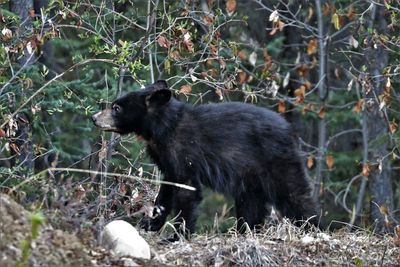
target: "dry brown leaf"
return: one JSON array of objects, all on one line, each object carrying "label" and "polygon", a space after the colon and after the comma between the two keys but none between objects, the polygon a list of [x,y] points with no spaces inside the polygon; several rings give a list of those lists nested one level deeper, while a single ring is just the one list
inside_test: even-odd
[{"label": "dry brown leaf", "polygon": [[348,10],[347,16],[349,20],[351,20],[355,19],[356,13],[355,15],[354,7],[353,3],[351,6],[350,4],[349,12]]},{"label": "dry brown leaf", "polygon": [[190,40],[185,41],[183,42],[187,51],[193,53],[194,51],[194,43]]},{"label": "dry brown leaf", "polygon": [[216,40],[220,39],[221,37],[221,32],[218,30],[214,32],[214,36]]},{"label": "dry brown leaf", "polygon": [[299,96],[303,98],[304,98],[305,94],[305,89],[307,88],[303,85],[300,86],[300,87],[295,90],[294,94],[297,98]]},{"label": "dry brown leaf", "polygon": [[307,47],[307,54],[310,55],[315,54],[317,50],[318,46],[318,42],[316,38],[311,40],[310,40]]},{"label": "dry brown leaf", "polygon": [[246,54],[245,50],[240,50],[238,53],[238,57],[242,60],[247,60],[247,52]]},{"label": "dry brown leaf", "polygon": [[266,49],[264,49],[263,54],[264,66],[263,71],[267,71],[272,68],[273,64],[272,57],[271,57]]},{"label": "dry brown leaf", "polygon": [[212,66],[214,61],[214,58],[210,57],[208,59],[207,57],[206,64]]},{"label": "dry brown leaf", "polygon": [[18,146],[14,143],[10,143],[9,147],[10,145],[10,147],[16,154],[20,155],[20,150]]},{"label": "dry brown leaf", "polygon": [[323,7],[323,13],[324,17],[328,17],[330,13],[330,7],[328,2],[325,2],[324,6]]},{"label": "dry brown leaf", "polygon": [[272,60],[271,54],[270,56],[267,49],[264,49],[263,52],[263,58],[265,63],[270,63]]},{"label": "dry brown leaf", "polygon": [[236,8],[237,5],[236,0],[227,0],[226,3],[226,10],[229,16],[230,16],[235,12]]},{"label": "dry brown leaf", "polygon": [[274,23],[273,22],[273,26],[271,32],[269,33],[271,36],[278,32],[278,31],[282,31],[285,25],[285,23],[279,20],[278,22]]},{"label": "dry brown leaf", "polygon": [[362,170],[362,174],[364,177],[368,177],[370,174],[371,168],[370,170],[370,166],[367,162],[365,165],[364,163]]},{"label": "dry brown leaf", "polygon": [[278,107],[278,112],[280,113],[284,113],[286,111],[286,107],[285,102],[284,100],[279,100]]},{"label": "dry brown leaf", "polygon": [[318,116],[321,120],[322,119],[324,118],[326,114],[325,107],[321,107],[319,111],[318,112]]},{"label": "dry brown leaf", "polygon": [[326,164],[329,170],[331,171],[333,169],[334,163],[334,157],[331,155],[327,155],[326,158]]},{"label": "dry brown leaf", "polygon": [[306,64],[302,64],[298,66],[297,71],[300,77],[304,77],[308,74],[309,68]]},{"label": "dry brown leaf", "polygon": [[279,31],[282,31],[285,25],[285,23],[279,20],[278,23],[277,28],[278,26]]},{"label": "dry brown leaf", "polygon": [[314,164],[314,157],[315,156],[311,155],[307,158],[307,166],[310,170],[313,166]]},{"label": "dry brown leaf", "polygon": [[193,53],[194,51],[194,45],[192,41],[192,35],[191,37],[190,32],[184,29],[182,30],[183,36],[183,44],[188,52]]},{"label": "dry brown leaf", "polygon": [[5,131],[2,129],[0,129],[0,138],[3,137],[7,136],[6,135]]},{"label": "dry brown leaf", "polygon": [[218,48],[216,45],[211,45],[209,46],[210,48],[211,55],[216,56],[217,56]]},{"label": "dry brown leaf", "polygon": [[30,8],[28,11],[28,13],[29,17],[34,18],[35,16],[35,12],[34,8]]},{"label": "dry brown leaf", "polygon": [[272,31],[270,33],[271,36],[275,34],[277,32],[278,28],[274,27],[273,27]]},{"label": "dry brown leaf", "polygon": [[207,15],[203,17],[203,20],[206,25],[211,26],[214,22],[214,20],[212,16],[208,15]]},{"label": "dry brown leaf", "polygon": [[390,129],[391,134],[393,134],[397,131],[398,127],[398,124],[396,122],[392,121],[389,126],[389,131]]},{"label": "dry brown leaf", "polygon": [[180,55],[178,50],[175,50],[169,53],[169,57],[175,61],[179,61],[180,59]]},{"label": "dry brown leaf", "polygon": [[307,90],[310,90],[312,85],[311,82],[306,79],[304,82],[304,86],[305,86]]},{"label": "dry brown leaf", "polygon": [[311,111],[313,111],[314,107],[314,105],[309,103],[303,107],[302,112],[303,115],[308,112]]},{"label": "dry brown leaf", "polygon": [[119,191],[120,195],[126,195],[128,191],[128,188],[126,184],[123,183],[119,185]]},{"label": "dry brown leaf", "polygon": [[216,88],[215,93],[219,98],[220,101],[224,100],[223,99],[223,97],[221,89],[217,89]]},{"label": "dry brown leaf", "polygon": [[216,68],[212,68],[208,70],[209,75],[213,77],[217,77],[219,73],[217,69]]},{"label": "dry brown leaf", "polygon": [[357,103],[353,108],[352,111],[355,113],[360,113],[363,107],[364,103],[364,99],[359,99]]},{"label": "dry brown leaf", "polygon": [[301,100],[301,102],[305,99],[305,95],[306,87],[303,85],[302,85],[294,91],[294,96],[299,100]]},{"label": "dry brown leaf", "polygon": [[179,91],[179,93],[188,94],[192,92],[192,87],[189,85],[185,85],[181,86],[181,87]]},{"label": "dry brown leaf", "polygon": [[162,47],[164,48],[168,48],[170,47],[170,43],[168,39],[164,36],[160,36],[157,40],[158,44]]},{"label": "dry brown leaf", "polygon": [[238,82],[241,84],[245,83],[246,79],[247,81],[247,76],[246,72],[242,71],[244,70],[239,70],[238,75]]}]

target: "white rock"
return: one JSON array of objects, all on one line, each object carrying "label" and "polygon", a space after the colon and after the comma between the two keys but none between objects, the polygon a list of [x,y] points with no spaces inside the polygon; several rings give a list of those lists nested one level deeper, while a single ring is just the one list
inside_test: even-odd
[{"label": "white rock", "polygon": [[323,241],[330,241],[331,238],[328,234],[324,233],[317,233],[318,240],[319,239],[321,239]]},{"label": "white rock", "polygon": [[311,244],[315,242],[315,238],[309,235],[307,235],[302,238],[301,239],[301,243],[305,245],[307,245]]},{"label": "white rock", "polygon": [[129,256],[146,259],[150,259],[150,248],[147,242],[141,237],[136,229],[130,224],[122,220],[116,220],[107,224],[104,229],[102,233],[102,245],[107,248],[111,250],[115,253],[120,256]]},{"label": "white rock", "polygon": [[123,262],[123,266],[130,267],[141,266],[139,265],[130,258],[121,258],[121,259]]}]

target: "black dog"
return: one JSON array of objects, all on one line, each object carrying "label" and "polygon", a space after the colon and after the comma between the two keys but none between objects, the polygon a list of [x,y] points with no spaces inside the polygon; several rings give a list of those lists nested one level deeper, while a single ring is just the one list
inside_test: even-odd
[{"label": "black dog", "polygon": [[244,231],[243,223],[247,223],[251,229],[262,223],[267,214],[267,206],[272,205],[284,216],[294,220],[304,220],[314,216],[310,221],[317,225],[317,206],[311,195],[310,185],[305,176],[302,161],[297,151],[295,138],[287,121],[278,114],[266,109],[243,103],[225,103],[194,106],[182,103],[174,99],[165,81],[158,81],[144,89],[129,93],[113,102],[111,109],[103,110],[92,117],[95,125],[105,130],[117,132],[123,134],[134,133],[147,141],[147,151],[164,175],[164,180],[194,186],[197,191],[192,191],[162,184],[155,205],[158,216],[148,220],[145,229],[156,231],[162,227],[168,214],[173,210],[185,224],[186,233],[194,231],[197,215],[197,208],[202,198],[202,185],[207,186],[216,191],[233,196],[235,204],[239,230]]}]

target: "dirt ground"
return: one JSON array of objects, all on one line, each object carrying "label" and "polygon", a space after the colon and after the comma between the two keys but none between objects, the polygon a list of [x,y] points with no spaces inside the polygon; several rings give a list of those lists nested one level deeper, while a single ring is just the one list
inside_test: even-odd
[{"label": "dirt ground", "polygon": [[[90,240],[82,240],[82,238],[96,238],[89,235],[76,236],[56,228],[48,223],[44,223],[40,228],[40,233],[36,239],[32,238],[32,214],[26,210],[6,195],[0,195],[0,266],[25,266],[134,266],[135,264],[145,266],[296,266],[400,266],[400,247],[396,235],[374,235],[365,230],[353,231],[342,230],[331,233],[322,232],[318,230],[312,231],[305,231],[286,222],[271,226],[257,234],[239,235],[233,231],[226,234],[204,235],[195,235],[188,241],[183,240],[175,243],[164,243],[158,234],[141,232],[152,248],[152,259],[147,261],[125,257],[117,257],[104,249],[90,244],[96,244]],[[22,242],[30,242],[27,258],[23,256]]]}]

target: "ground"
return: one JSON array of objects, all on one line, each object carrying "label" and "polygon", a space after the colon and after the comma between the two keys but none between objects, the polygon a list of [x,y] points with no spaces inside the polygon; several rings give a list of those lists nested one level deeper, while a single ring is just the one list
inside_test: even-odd
[{"label": "ground", "polygon": [[395,245],[392,237],[374,235],[362,230],[351,232],[344,230],[329,234],[318,231],[306,232],[302,229],[293,226],[286,221],[278,225],[270,227],[261,234],[243,236],[234,234],[207,236],[197,236],[189,242],[176,243],[163,246],[152,244],[157,253],[154,258],[156,261],[171,265],[218,266],[311,266],[315,265],[322,266],[399,266],[400,262],[400,248]]},{"label": "ground", "polygon": [[[363,229],[351,232],[346,229],[329,233],[317,230],[309,231],[294,226],[287,222],[282,222],[278,224],[267,227],[259,234],[238,235],[235,231],[225,234],[208,234],[196,235],[189,241],[183,241],[172,243],[161,243],[159,234],[141,232],[152,248],[152,260],[146,261],[126,257],[119,258],[104,249],[94,245],[96,236],[88,234],[76,236],[57,229],[57,225],[52,225],[45,223],[41,226],[38,238],[31,242],[30,255],[24,266],[130,266],[134,263],[144,266],[260,266],[339,266],[400,266],[400,247],[396,236],[390,235],[374,235]],[[14,266],[22,259],[21,244],[22,240],[29,240],[32,233],[31,213],[27,211],[6,195],[0,195],[0,266]]]}]

